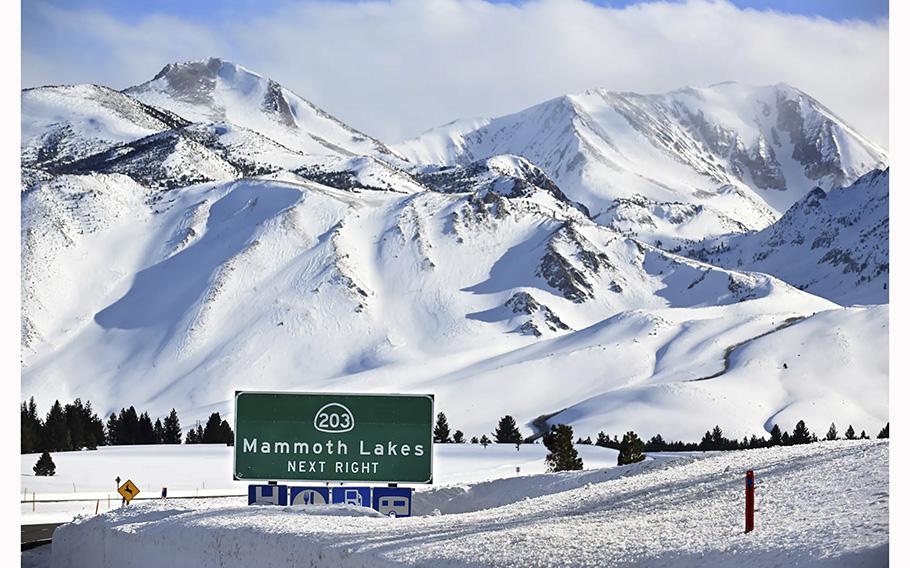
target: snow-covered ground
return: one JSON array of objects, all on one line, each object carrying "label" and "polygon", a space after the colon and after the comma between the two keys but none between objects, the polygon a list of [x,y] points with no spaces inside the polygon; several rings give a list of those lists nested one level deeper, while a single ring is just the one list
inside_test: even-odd
[{"label": "snow-covered ground", "polygon": [[[162,487],[168,487],[168,497],[188,497],[246,495],[248,483],[232,481],[232,448],[222,445],[183,445],[179,446],[136,446],[102,447],[95,451],[52,453],[57,473],[52,477],[35,477],[32,469],[38,454],[21,455],[22,524],[35,524],[69,521],[79,514],[95,515],[96,504],[100,513],[119,507],[120,499],[116,491],[115,478],[130,479],[141,489],[138,499],[155,499],[160,497]],[[544,459],[547,451],[543,444],[525,444],[518,450],[511,444],[492,444],[486,447],[470,444],[434,445],[434,471],[435,487],[447,486],[451,492],[457,492],[458,484],[473,483],[543,473],[545,469]],[[611,449],[581,445],[579,452],[587,468],[608,468],[616,465],[617,452]],[[430,487],[417,487],[424,491]]]},{"label": "snow-covered ground", "polygon": [[[445,513],[452,500],[452,491],[438,490],[422,495],[422,511],[442,511],[405,519],[391,519],[353,508],[248,507],[239,502],[196,500],[148,501],[58,527],[52,547],[52,567],[225,567],[255,565],[260,568],[294,565],[329,566],[675,566],[878,566],[888,564],[889,445],[886,440],[829,442],[660,460],[602,470],[543,475],[502,481],[476,484],[463,490],[461,513]],[[756,472],[756,531],[743,535],[743,476],[749,468]],[[483,502],[494,494],[508,496],[498,502]]]}]

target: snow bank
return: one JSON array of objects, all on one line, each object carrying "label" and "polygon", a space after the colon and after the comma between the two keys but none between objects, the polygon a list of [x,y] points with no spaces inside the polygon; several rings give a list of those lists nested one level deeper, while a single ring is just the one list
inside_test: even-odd
[{"label": "snow bank", "polygon": [[[696,460],[682,458],[617,469],[599,482],[593,472],[538,477],[541,485],[553,484],[548,478],[588,477],[589,482],[574,489],[548,494],[500,507],[459,514],[445,514],[399,519],[312,514],[295,507],[252,507],[207,503],[145,502],[59,527],[52,546],[52,565],[56,567],[244,567],[254,564],[259,568],[294,565],[333,566],[542,566],[547,565],[604,566],[635,565],[660,566],[764,566],[775,565],[850,566],[887,564],[888,544],[888,476],[889,446],[887,441],[839,441],[792,447],[722,453]],[[743,535],[743,474],[747,468],[756,471],[757,489],[756,532]],[[527,480],[502,481],[503,493]],[[534,486],[515,491],[533,494]]]},{"label": "snow bank", "polygon": [[[103,447],[93,451],[51,453],[57,469],[54,477],[35,477],[32,468],[39,454],[22,455],[20,460],[22,497],[21,512],[24,523],[31,524],[71,521],[76,515],[93,515],[97,501],[99,513],[120,507],[120,498],[115,489],[115,478],[132,479],[140,489],[139,499],[158,499],[162,487],[168,487],[168,497],[209,497],[231,495],[246,496],[248,483],[231,481],[232,448],[222,445],[132,446]],[[545,470],[546,448],[541,444],[524,444],[518,452],[512,444],[482,446],[470,444],[434,445],[434,491],[445,489],[444,485],[475,483],[499,479],[542,474]],[[593,446],[577,446],[586,468],[602,468],[615,466],[618,457],[615,450]],[[448,488],[451,497],[467,485]],[[31,501],[33,494],[37,502],[33,510]]]}]

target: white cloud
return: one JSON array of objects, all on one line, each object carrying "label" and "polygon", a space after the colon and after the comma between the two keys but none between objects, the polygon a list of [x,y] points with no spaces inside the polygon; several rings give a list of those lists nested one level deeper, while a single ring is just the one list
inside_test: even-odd
[{"label": "white cloud", "polygon": [[[661,92],[688,85],[705,85],[731,79],[760,85],[785,81],[812,94],[879,144],[888,145],[888,23],[845,22],[739,9],[726,2],[648,3],[617,10],[576,0],[537,0],[516,6],[475,0],[393,0],[389,2],[302,2],[246,21],[220,21],[204,27],[160,15],[131,25],[94,12],[47,10],[43,16],[60,31],[55,41],[43,42],[39,50],[27,45],[23,52],[23,86],[51,82],[102,82],[122,87],[146,80],[166,62],[218,55],[272,77],[352,125],[387,141],[395,141],[459,117],[505,114],[561,94],[600,87],[641,92]],[[73,43],[89,45],[88,54],[109,53],[100,65],[72,52]]]}]

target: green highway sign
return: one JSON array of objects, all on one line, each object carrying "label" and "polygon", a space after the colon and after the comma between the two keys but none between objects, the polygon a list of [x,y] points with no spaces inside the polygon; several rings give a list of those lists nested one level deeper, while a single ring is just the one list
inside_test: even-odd
[{"label": "green highway sign", "polygon": [[432,483],[432,432],[434,416],[434,395],[300,393],[239,391],[235,397],[234,480],[291,480],[392,483]]}]

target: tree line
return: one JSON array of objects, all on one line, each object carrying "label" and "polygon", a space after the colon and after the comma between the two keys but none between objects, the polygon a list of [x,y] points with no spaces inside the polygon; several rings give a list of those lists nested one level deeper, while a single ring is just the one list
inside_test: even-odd
[{"label": "tree line", "polygon": [[[798,420],[792,432],[782,431],[777,423],[771,428],[768,438],[753,435],[740,440],[727,438],[719,425],[705,432],[700,442],[667,441],[659,434],[653,436],[646,442],[642,441],[633,430],[625,433],[621,439],[617,436],[611,437],[601,430],[594,442],[589,435],[586,439],[578,438],[575,444],[600,446],[618,450],[618,465],[632,464],[645,459],[645,452],[738,450],[806,444],[820,440],[807,426],[804,420]],[[553,425],[543,436],[543,441],[549,452],[545,459],[550,472],[583,469],[583,463],[572,443],[573,431],[571,426],[564,424]],[[497,443],[511,443],[519,446],[525,441],[512,415],[502,417],[493,433],[493,439]],[[453,436],[445,414],[439,412],[433,432],[433,443],[464,443],[464,434],[458,429]],[[869,439],[864,430],[857,436],[853,427],[849,425],[845,433],[845,439]],[[840,440],[836,426],[832,422],[824,440]],[[492,442],[485,433],[481,438],[471,437],[471,443],[480,443],[485,447]],[[889,438],[889,422],[878,432],[877,439]]]},{"label": "tree line", "polygon": [[[510,414],[502,417],[494,431],[492,441],[485,433],[479,438],[475,435],[469,440],[473,444],[480,444],[485,447],[491,443],[506,443],[520,445],[525,441],[514,419]],[[465,436],[461,430],[456,430],[453,434],[444,413],[439,411],[433,431],[433,443],[466,443]]]},{"label": "tree line", "polygon": [[[550,430],[543,435],[543,444],[549,450],[545,460],[548,471],[553,472],[576,470],[583,469],[583,461],[572,444],[573,432],[571,425],[560,424],[551,426]],[[480,444],[485,447],[491,443],[512,444],[519,448],[525,440],[519,429],[515,420],[511,415],[505,415],[499,421],[492,434],[492,440],[484,433],[480,438],[473,436],[470,440],[472,444]],[[433,443],[464,443],[464,433],[457,429],[453,435],[444,412],[439,412],[437,417],[433,432]]]},{"label": "tree line", "polygon": [[[799,419],[792,432],[782,431],[778,424],[773,425],[768,438],[753,435],[739,440],[726,438],[718,424],[712,430],[706,431],[700,442],[665,441],[659,433],[642,444],[645,452],[683,451],[739,450],[805,444],[819,441],[817,435],[809,431],[805,421]],[[612,439],[601,430],[594,442],[590,437],[583,439],[579,438],[576,443],[581,444],[590,444],[620,450],[622,443],[616,435]],[[845,439],[870,439],[864,430],[857,436],[851,424],[845,434]],[[829,440],[840,439],[835,424],[832,423],[824,439]],[[889,438],[889,424],[886,424],[877,435],[878,439]]]},{"label": "tree line", "polygon": [[184,441],[179,419],[176,410],[172,409],[164,419],[158,418],[153,422],[148,412],[139,413],[134,406],[122,408],[119,413],[112,413],[104,423],[93,409],[89,400],[84,405],[78,397],[73,403],[63,405],[56,400],[43,419],[39,416],[35,400],[32,396],[28,402],[21,402],[21,453],[68,451],[110,445],[221,443],[233,445],[234,435],[230,424],[221,418],[219,412],[212,412],[204,426],[199,423],[188,431]]}]

